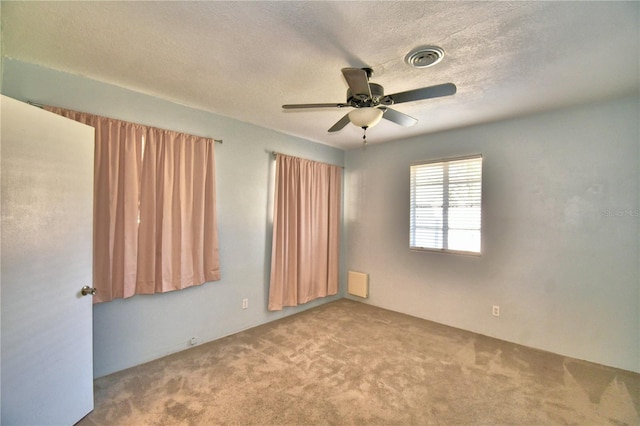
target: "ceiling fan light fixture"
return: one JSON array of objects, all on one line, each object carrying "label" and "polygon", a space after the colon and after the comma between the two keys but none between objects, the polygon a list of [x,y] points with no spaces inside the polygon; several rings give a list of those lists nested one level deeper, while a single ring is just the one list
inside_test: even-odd
[{"label": "ceiling fan light fixture", "polygon": [[424,68],[432,66],[440,62],[444,56],[444,51],[442,48],[435,46],[425,46],[414,49],[405,56],[405,62],[409,65],[415,68]]},{"label": "ceiling fan light fixture", "polygon": [[365,128],[369,128],[375,126],[381,119],[383,115],[384,111],[381,109],[373,107],[362,107],[352,110],[348,115],[350,121],[355,125],[359,127]]}]

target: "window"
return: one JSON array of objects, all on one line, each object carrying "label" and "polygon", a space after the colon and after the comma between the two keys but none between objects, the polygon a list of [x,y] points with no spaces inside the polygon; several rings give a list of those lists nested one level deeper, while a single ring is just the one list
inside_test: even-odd
[{"label": "window", "polygon": [[481,253],[481,201],[482,157],[478,156],[459,158],[443,161],[427,162],[411,165],[410,171],[410,248],[454,252]]}]

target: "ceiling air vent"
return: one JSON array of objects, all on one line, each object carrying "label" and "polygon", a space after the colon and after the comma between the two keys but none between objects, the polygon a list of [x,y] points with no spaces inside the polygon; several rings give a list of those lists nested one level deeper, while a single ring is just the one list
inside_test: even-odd
[{"label": "ceiling air vent", "polygon": [[423,46],[412,51],[405,56],[405,62],[409,65],[416,68],[425,68],[436,64],[441,61],[444,55],[444,50],[435,46]]}]

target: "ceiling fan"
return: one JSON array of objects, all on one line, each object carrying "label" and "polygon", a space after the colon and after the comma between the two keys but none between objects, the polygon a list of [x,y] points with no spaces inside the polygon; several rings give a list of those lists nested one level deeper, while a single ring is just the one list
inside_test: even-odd
[{"label": "ceiling fan", "polygon": [[457,87],[452,83],[448,83],[406,91],[389,95],[384,95],[384,89],[381,85],[369,82],[372,72],[372,68],[345,68],[341,70],[349,87],[347,91],[347,99],[345,103],[290,104],[282,105],[282,109],[305,109],[332,107],[343,108],[348,107],[355,108],[344,116],[327,131],[334,132],[341,130],[350,122],[365,130],[364,139],[366,143],[366,129],[375,125],[383,118],[403,126],[413,126],[418,120],[410,116],[390,108],[391,105],[420,100],[452,95],[456,93]]}]

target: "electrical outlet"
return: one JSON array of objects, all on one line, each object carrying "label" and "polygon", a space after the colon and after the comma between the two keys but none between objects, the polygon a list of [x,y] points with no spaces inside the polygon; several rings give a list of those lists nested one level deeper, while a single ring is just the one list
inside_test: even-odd
[{"label": "electrical outlet", "polygon": [[242,302],[242,309],[247,309],[248,307],[248,299],[243,299]]},{"label": "electrical outlet", "polygon": [[497,317],[500,316],[500,307],[496,305],[493,305],[492,311],[492,315]]},{"label": "electrical outlet", "polygon": [[192,337],[190,340],[190,345],[196,345],[197,343],[197,339],[196,337]]}]

